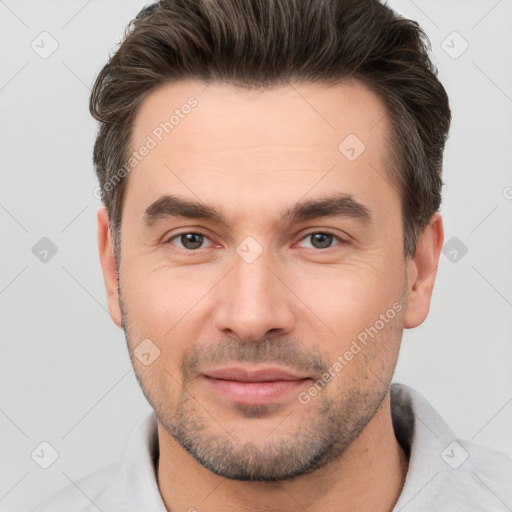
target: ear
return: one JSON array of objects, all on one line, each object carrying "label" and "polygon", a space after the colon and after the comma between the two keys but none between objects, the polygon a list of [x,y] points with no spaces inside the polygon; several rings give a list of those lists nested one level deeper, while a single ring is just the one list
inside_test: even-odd
[{"label": "ear", "polygon": [[407,303],[404,321],[404,328],[413,328],[418,326],[423,323],[426,318],[429,311],[430,303],[437,271],[438,264],[444,240],[444,232],[442,218],[438,211],[431,218],[429,223],[418,238],[416,252],[414,258],[409,258],[407,265],[408,279],[408,292]]},{"label": "ear", "polygon": [[108,306],[110,313],[112,319],[117,326],[121,328],[122,317],[119,304],[118,285],[118,272],[117,263],[114,256],[112,245],[111,232],[109,226],[109,222],[107,210],[104,206],[98,210],[97,218],[98,228],[98,245],[100,261],[101,265],[106,289]]}]

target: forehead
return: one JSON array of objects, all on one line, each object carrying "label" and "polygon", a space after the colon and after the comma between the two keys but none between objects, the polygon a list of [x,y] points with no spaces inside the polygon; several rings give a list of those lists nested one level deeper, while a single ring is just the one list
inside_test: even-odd
[{"label": "forehead", "polygon": [[[162,194],[176,192],[186,196],[208,200],[210,204],[217,199],[241,209],[252,201],[261,203],[262,195],[271,199],[281,198],[280,206],[287,195],[296,200],[313,188],[319,193],[336,191],[353,193],[358,187],[367,191],[372,182],[380,189],[389,185],[385,170],[389,152],[389,123],[384,105],[379,97],[359,82],[347,81],[331,87],[319,84],[291,84],[267,90],[246,90],[220,83],[204,84],[194,80],[162,85],[143,101],[136,116],[131,141],[132,151],[141,154],[129,175],[125,194],[137,200],[139,211]],[[353,190],[343,190],[344,185]]]},{"label": "forehead", "polygon": [[165,142],[173,146],[173,150],[191,157],[193,153],[213,150],[217,153],[235,148],[251,151],[255,145],[294,146],[295,151],[309,146],[328,147],[337,151],[338,144],[344,136],[353,133],[365,143],[373,143],[387,132],[386,110],[379,97],[358,81],[348,80],[330,87],[320,84],[292,84],[264,90],[254,90],[240,89],[224,83],[213,83],[208,85],[195,81],[178,82],[161,86],[147,96],[142,103],[137,114],[132,135],[132,145],[136,148],[150,133],[157,139],[170,139]]}]

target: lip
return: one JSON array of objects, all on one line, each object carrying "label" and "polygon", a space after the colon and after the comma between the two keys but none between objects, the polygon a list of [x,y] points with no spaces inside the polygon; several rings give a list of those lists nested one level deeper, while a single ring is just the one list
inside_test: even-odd
[{"label": "lip", "polygon": [[203,372],[208,377],[223,380],[243,382],[253,382],[290,381],[307,378],[307,376],[295,374],[291,372],[279,368],[271,367],[256,368],[254,369],[239,367],[225,367],[227,368],[214,369]]},{"label": "lip", "polygon": [[205,371],[202,376],[205,382],[213,392],[233,402],[246,405],[258,405],[271,403],[281,400],[304,385],[310,378],[306,376],[295,374],[286,370],[271,367],[252,369],[240,367],[231,367]]}]

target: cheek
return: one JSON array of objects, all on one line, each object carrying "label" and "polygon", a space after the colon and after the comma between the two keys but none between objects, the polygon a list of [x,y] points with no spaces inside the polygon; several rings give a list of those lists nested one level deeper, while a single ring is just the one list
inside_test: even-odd
[{"label": "cheek", "polygon": [[131,276],[123,286],[123,295],[127,297],[130,308],[130,316],[139,326],[143,326],[155,336],[160,337],[171,334],[175,326],[192,313],[213,284],[200,272],[191,272],[190,268],[186,271],[181,269],[161,268],[144,270],[141,264],[136,272],[126,272]]},{"label": "cheek", "polygon": [[375,323],[396,301],[400,301],[403,284],[403,274],[396,262],[393,265],[380,256],[359,261],[353,260],[350,264],[346,264],[335,267],[315,267],[303,268],[298,276],[293,278],[291,287],[313,313],[329,326],[338,342],[348,342],[360,332]]},{"label": "cheek", "polygon": [[[127,273],[131,277],[122,286],[123,300],[126,304],[129,324],[129,335],[131,347],[133,351],[142,340],[149,339],[157,346],[160,353],[149,373],[157,374],[166,371],[180,381],[181,377],[180,364],[187,349],[200,337],[205,318],[200,318],[202,301],[205,305],[208,292],[215,282],[208,279],[206,275],[181,269],[162,269],[144,270],[140,264],[136,272]],[[168,385],[173,385],[173,377],[167,376]]]}]

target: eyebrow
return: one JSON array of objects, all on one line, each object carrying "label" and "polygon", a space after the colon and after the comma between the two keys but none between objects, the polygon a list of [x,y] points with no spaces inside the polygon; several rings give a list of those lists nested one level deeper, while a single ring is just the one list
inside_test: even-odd
[{"label": "eyebrow", "polygon": [[[324,217],[343,217],[355,219],[369,225],[373,220],[370,210],[365,206],[353,198],[350,194],[338,193],[323,198],[310,200],[298,203],[292,207],[281,211],[281,217],[290,223],[302,222]],[[177,195],[163,195],[149,206],[145,211],[143,221],[146,226],[151,227],[158,221],[166,218],[181,217],[206,220],[231,227],[223,212],[201,202],[187,199]]]}]

